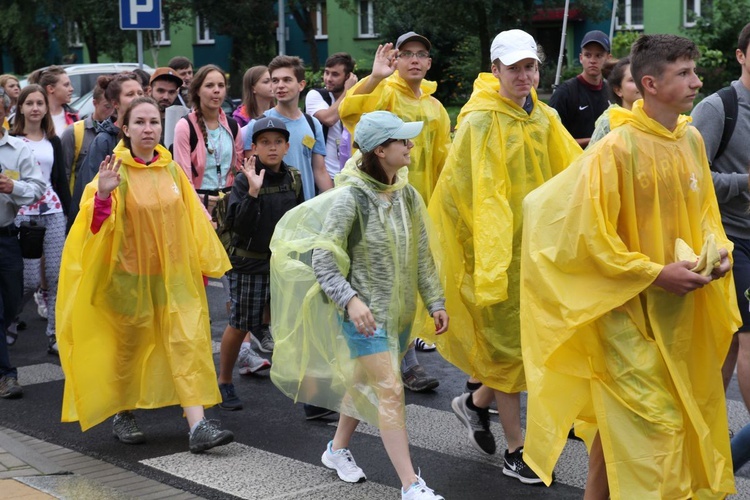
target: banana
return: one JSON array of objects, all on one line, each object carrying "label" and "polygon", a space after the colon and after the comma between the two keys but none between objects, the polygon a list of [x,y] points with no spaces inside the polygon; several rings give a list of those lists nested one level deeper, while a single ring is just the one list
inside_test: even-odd
[{"label": "banana", "polygon": [[675,258],[677,262],[684,261],[695,262],[695,266],[690,270],[704,276],[708,276],[712,273],[713,269],[719,266],[721,260],[718,249],[716,245],[714,234],[709,234],[705,241],[700,255],[696,255],[691,247],[682,238],[677,238],[675,245]]}]

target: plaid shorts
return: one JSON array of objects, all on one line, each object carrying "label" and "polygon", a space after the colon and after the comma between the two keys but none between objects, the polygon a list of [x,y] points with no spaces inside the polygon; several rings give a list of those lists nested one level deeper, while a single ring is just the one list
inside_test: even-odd
[{"label": "plaid shorts", "polygon": [[227,274],[230,283],[231,303],[229,326],[242,331],[259,332],[262,322],[264,307],[269,303],[270,287],[270,275],[256,275],[237,273],[230,270]]}]

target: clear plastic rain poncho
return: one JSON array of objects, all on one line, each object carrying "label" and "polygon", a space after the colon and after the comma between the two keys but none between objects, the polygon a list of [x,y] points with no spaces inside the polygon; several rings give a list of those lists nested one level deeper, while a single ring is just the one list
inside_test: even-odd
[{"label": "clear plastic rain poncho", "polygon": [[208,309],[203,276],[220,277],[232,266],[188,179],[166,149],[157,145],[158,158],[149,165],[136,162],[121,141],[113,152],[122,161],[120,186],[113,191],[111,213],[95,235],[91,228],[98,177],[86,186],[80,211],[68,235],[63,253],[57,306],[60,359],[66,377],[62,413],[63,422],[80,421],[81,429],[86,430],[120,411],[141,408],[156,408],[169,405],[194,406],[211,406],[221,401],[213,362]]},{"label": "clear plastic rain poncho", "polygon": [[459,124],[447,162],[429,205],[429,213],[437,231],[438,244],[444,251],[438,265],[446,280],[447,310],[451,317],[450,332],[437,338],[429,321],[419,336],[435,342],[444,357],[463,371],[495,389],[510,393],[524,391],[525,381],[521,352],[519,316],[519,291],[522,202],[526,194],[564,169],[581,153],[581,149],[563,126],[554,110],[537,100],[536,93],[532,90],[533,110],[530,115],[511,100],[499,96],[499,80],[490,73],[481,73],[475,82],[472,95],[459,116]]},{"label": "clear plastic rain poncho", "polygon": [[[275,345],[271,375],[272,381],[282,392],[296,401],[332,409],[388,430],[403,429],[405,424],[400,361],[411,339],[411,328],[420,294],[431,313],[444,308],[444,299],[430,251],[423,202],[414,188],[407,183],[406,169],[401,170],[395,184],[390,186],[378,183],[358,168],[354,156],[336,178],[337,187],[289,211],[277,225],[271,244],[271,312]],[[345,306],[355,293],[370,309],[379,328],[373,337],[366,337],[358,333],[345,312]]]},{"label": "clear plastic rain poncho", "polygon": [[405,81],[396,72],[379,84],[371,94],[354,94],[353,91],[365,84],[369,77],[360,81],[348,91],[339,108],[339,114],[343,123],[353,136],[355,127],[364,113],[380,110],[390,111],[406,122],[419,121],[425,123],[421,132],[413,141],[414,145],[410,152],[409,179],[410,184],[415,187],[425,202],[429,203],[430,198],[446,159],[450,145],[450,119],[444,107],[433,95],[437,88],[437,83],[423,79],[420,87],[421,95],[417,97]]},{"label": "clear plastic rain poncho", "polygon": [[683,115],[673,133],[647,116],[638,100],[631,112],[614,108],[610,112],[612,131],[564,172],[528,196],[524,203],[524,245],[522,261],[522,340],[529,395],[524,459],[549,485],[552,471],[564,445],[571,425],[576,420],[576,433],[590,445],[598,430],[606,462],[611,498],[720,498],[734,491],[725,400],[721,369],[733,334],[741,323],[731,274],[681,297],[651,285],[665,265],[675,261],[675,240],[680,237],[698,253],[711,233],[720,248],[733,249],[724,234],[702,138]]}]

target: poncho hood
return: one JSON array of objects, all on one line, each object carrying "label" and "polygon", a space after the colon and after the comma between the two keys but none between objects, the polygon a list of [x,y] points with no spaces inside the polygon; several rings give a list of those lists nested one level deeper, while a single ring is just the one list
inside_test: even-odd
[{"label": "poncho hood", "polygon": [[155,151],[156,155],[154,161],[148,164],[136,160],[129,148],[125,146],[124,142],[121,140],[113,150],[114,155],[121,159],[123,164],[131,168],[164,168],[172,162],[172,155],[167,149],[160,145],[156,146]]},{"label": "poncho hood", "polygon": [[683,137],[687,132],[689,125],[692,121],[691,116],[680,115],[674,130],[670,131],[658,122],[647,115],[643,109],[644,100],[640,99],[634,103],[631,112],[621,107],[612,107],[610,110],[610,126],[611,130],[623,125],[629,124],[637,129],[654,135],[659,137],[673,140],[677,140]]},{"label": "poncho hood", "polygon": [[[491,73],[480,73],[474,83],[474,88],[469,100],[462,109],[457,120],[457,127],[459,126],[466,115],[474,111],[487,111],[498,112],[512,117],[517,120],[528,120],[531,115],[513,101],[500,95],[500,81]],[[534,107],[532,114],[538,109],[537,103],[538,99],[535,89],[531,88],[531,96]]]},{"label": "poncho hood", "polygon": [[[386,79],[386,81],[398,88],[400,92],[414,96],[414,93],[406,81],[399,75],[398,70]],[[420,98],[430,96],[437,90],[437,83],[429,80],[423,79],[420,85],[421,94]]]}]

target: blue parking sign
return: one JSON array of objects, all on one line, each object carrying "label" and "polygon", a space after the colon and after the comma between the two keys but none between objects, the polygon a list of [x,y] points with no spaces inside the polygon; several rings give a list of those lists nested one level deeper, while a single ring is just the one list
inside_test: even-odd
[{"label": "blue parking sign", "polygon": [[161,0],[120,0],[120,28],[123,30],[158,30],[162,28],[161,9]]}]

